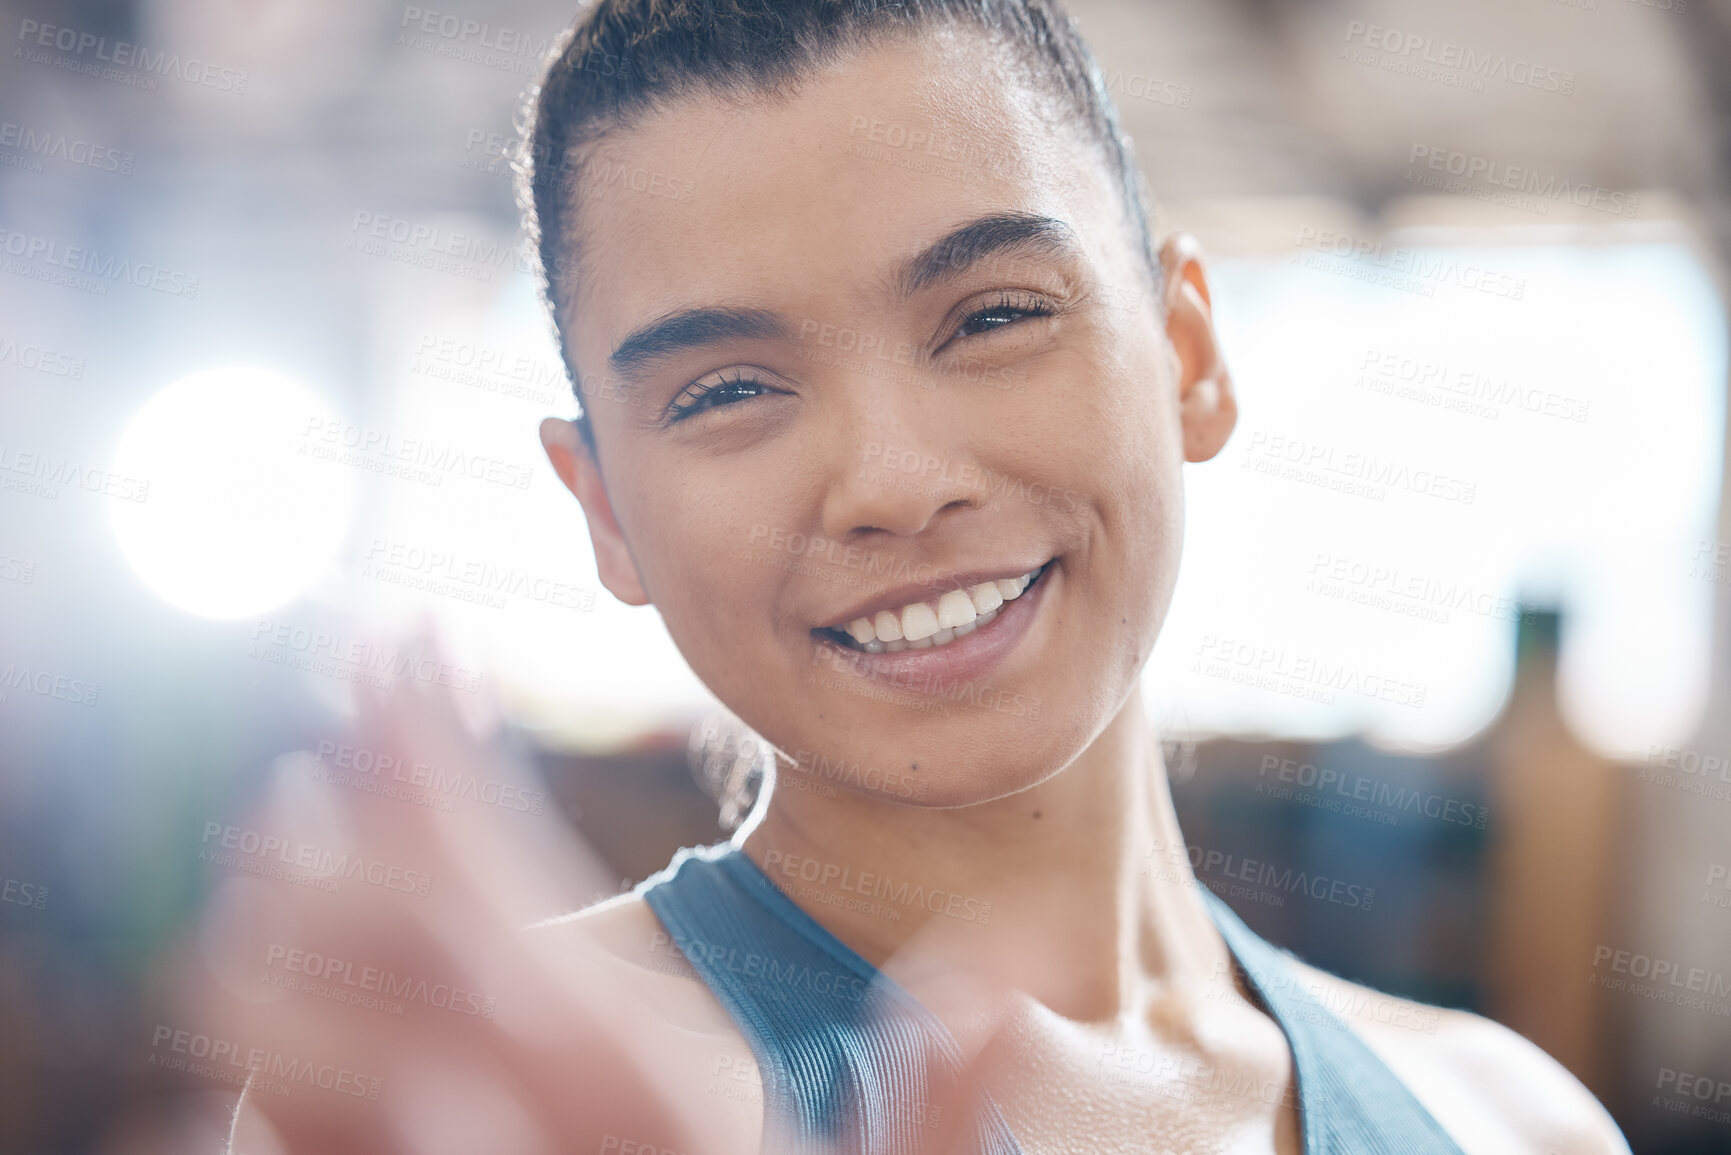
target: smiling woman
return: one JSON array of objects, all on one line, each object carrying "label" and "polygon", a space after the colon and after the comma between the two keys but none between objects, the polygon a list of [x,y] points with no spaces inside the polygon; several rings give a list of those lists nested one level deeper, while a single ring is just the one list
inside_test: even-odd
[{"label": "smiling woman", "polygon": [[[1402,1004],[1306,967],[1257,938],[1192,874],[1138,686],[1177,579],[1184,510],[1182,465],[1215,456],[1237,419],[1199,251],[1185,236],[1151,244],[1143,191],[1099,74],[1067,15],[1049,0],[889,3],[807,0],[602,0],[565,42],[535,100],[529,188],[548,301],[585,414],[541,425],[544,449],[586,516],[602,583],[626,604],[655,606],[695,673],[777,753],[769,786],[731,844],[687,852],[634,892],[538,928],[586,963],[576,981],[607,990],[624,1038],[670,1039],[639,1072],[709,1151],[1625,1151],[1610,1118],[1572,1077],[1519,1037],[1477,1017]],[[583,1109],[619,1151],[657,1147],[631,1102],[589,1097]],[[597,181],[595,173],[655,173],[678,197]],[[838,789],[776,789],[817,772]]]}]

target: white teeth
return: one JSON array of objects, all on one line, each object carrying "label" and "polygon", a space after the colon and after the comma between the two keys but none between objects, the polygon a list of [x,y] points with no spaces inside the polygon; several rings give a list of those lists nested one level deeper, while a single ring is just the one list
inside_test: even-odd
[{"label": "white teeth", "polygon": [[978,614],[983,615],[1000,607],[1005,600],[995,581],[987,581],[974,586],[969,592],[971,600]]},{"label": "white teeth", "polygon": [[1016,578],[981,582],[967,589],[950,590],[939,597],[935,605],[926,601],[910,603],[899,611],[882,610],[869,617],[856,618],[842,628],[859,648],[871,653],[892,653],[907,649],[922,649],[945,644],[993,621],[1004,604],[1021,596],[1039,570]]},{"label": "white teeth", "polygon": [[873,619],[873,628],[877,639],[886,642],[891,642],[903,640],[904,636],[899,616],[891,611],[885,610],[877,613]]},{"label": "white teeth", "polygon": [[923,602],[914,602],[902,609],[901,624],[904,637],[911,643],[927,639],[939,631],[941,627],[936,613],[931,606]]},{"label": "white teeth", "polygon": [[953,590],[945,593],[939,600],[937,610],[938,624],[943,628],[949,628],[970,623],[979,615],[968,592],[961,590]]}]

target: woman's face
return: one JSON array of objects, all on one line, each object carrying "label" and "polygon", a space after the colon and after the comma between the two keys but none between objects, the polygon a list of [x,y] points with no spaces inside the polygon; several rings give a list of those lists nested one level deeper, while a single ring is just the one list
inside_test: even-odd
[{"label": "woman's face", "polygon": [[1175,581],[1182,527],[1181,460],[1216,450],[1232,423],[1225,379],[1202,389],[1227,409],[1188,397],[1214,360],[1199,269],[1175,293],[1194,335],[1175,337],[1139,259],[1112,176],[1094,144],[1048,109],[1048,99],[1005,81],[1018,66],[981,36],[957,31],[890,43],[853,55],[785,99],[730,105],[706,95],[682,100],[592,148],[578,212],[580,276],[565,319],[598,447],[599,468],[572,452],[568,426],[549,440],[555,463],[586,505],[604,583],[629,602],[653,601],[692,668],[731,709],[794,760],[858,763],[848,787],[923,806],[982,802],[1031,786],[1070,763],[1123,706],[1155,639]]}]

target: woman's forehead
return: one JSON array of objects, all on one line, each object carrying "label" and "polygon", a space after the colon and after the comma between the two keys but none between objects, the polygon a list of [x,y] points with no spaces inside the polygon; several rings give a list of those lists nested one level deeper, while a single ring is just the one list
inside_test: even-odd
[{"label": "woman's forehead", "polygon": [[960,222],[994,212],[1035,214],[1065,219],[1085,230],[1090,211],[1112,212],[1114,191],[1096,149],[1078,128],[1053,132],[1049,103],[1002,73],[1002,52],[977,36],[878,44],[818,73],[785,98],[736,102],[699,94],[680,99],[598,142],[586,157],[576,213],[581,280],[571,298],[573,333],[618,339],[640,315],[698,295],[748,299],[789,298],[836,304],[883,289],[883,272]]}]

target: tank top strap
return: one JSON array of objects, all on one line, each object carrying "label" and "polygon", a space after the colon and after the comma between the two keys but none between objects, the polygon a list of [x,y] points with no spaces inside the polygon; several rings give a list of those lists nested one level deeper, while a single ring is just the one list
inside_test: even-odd
[{"label": "tank top strap", "polygon": [[[945,1122],[936,1112],[955,1109],[965,1057],[945,1026],[915,998],[808,915],[736,847],[726,844],[685,850],[638,888],[679,950],[738,1025],[760,1066],[765,1106],[765,1150],[831,1155],[912,1155]],[[1203,900],[1261,1006],[1279,1025],[1293,1053],[1304,1155],[1464,1155],[1448,1134],[1369,1047],[1300,982],[1291,958],[1252,932],[1224,901],[1202,887]],[[1021,1150],[995,1102],[981,1089],[974,1090],[964,1149],[992,1155],[1019,1155]]]},{"label": "tank top strap", "polygon": [[[667,867],[637,888],[682,954],[739,1026],[760,1068],[765,1106],[765,1150],[832,1155],[908,1155],[927,1147],[939,1128],[954,1125],[942,1113],[957,1111],[965,1056],[946,1028],[929,1010],[799,908],[744,853],[725,843],[709,848],[680,850]],[[966,1127],[967,1149],[994,1155],[1020,1155],[1020,1148],[995,1103],[978,1089]]]},{"label": "tank top strap", "polygon": [[1279,1023],[1293,1054],[1305,1155],[1464,1155],[1456,1143],[1404,1084],[1346,1023],[1331,1012],[1300,980],[1291,957],[1254,933],[1223,900],[1204,887],[1198,888],[1228,946],[1262,1006]]}]

